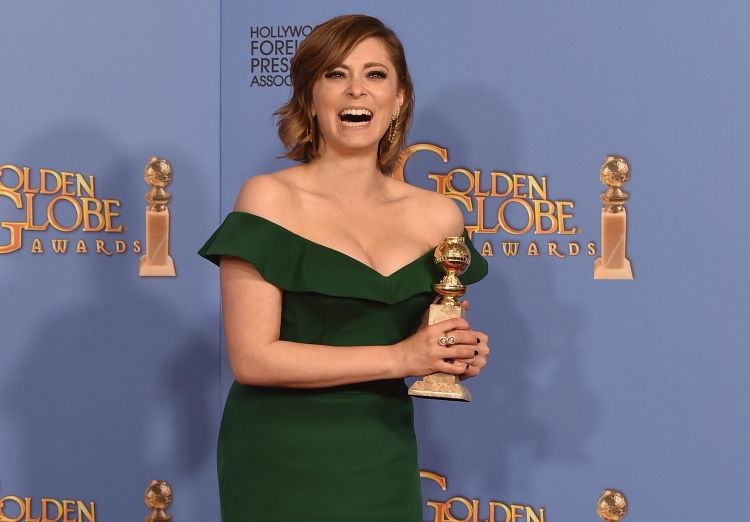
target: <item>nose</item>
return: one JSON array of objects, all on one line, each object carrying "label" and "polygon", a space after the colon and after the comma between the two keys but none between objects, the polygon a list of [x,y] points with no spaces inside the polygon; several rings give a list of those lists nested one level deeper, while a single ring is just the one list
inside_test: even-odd
[{"label": "nose", "polygon": [[349,84],[348,92],[349,96],[355,98],[359,98],[365,94],[364,87],[362,79],[355,75],[354,75],[351,80]]}]

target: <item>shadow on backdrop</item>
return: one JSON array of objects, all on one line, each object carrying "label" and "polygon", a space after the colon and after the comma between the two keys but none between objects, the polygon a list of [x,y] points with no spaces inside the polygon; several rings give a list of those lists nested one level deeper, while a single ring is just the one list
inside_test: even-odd
[{"label": "shadow on backdrop", "polygon": [[[24,354],[11,379],[0,386],[2,417],[8,416],[22,430],[19,461],[25,469],[27,491],[11,494],[96,501],[99,518],[115,520],[139,520],[148,513],[142,497],[150,479],[169,480],[183,498],[171,512],[214,517],[218,507],[210,502],[215,476],[213,459],[218,420],[218,359],[215,321],[195,325],[169,296],[169,290],[181,282],[175,279],[138,277],[138,255],[132,252],[132,238],[144,240],[143,219],[145,185],[142,178],[144,159],[123,149],[101,129],[67,125],[64,129],[51,130],[18,154],[33,169],[57,167],[95,175],[96,197],[121,199],[130,230],[114,239],[113,234],[44,232],[24,237],[24,257],[34,236],[41,238],[46,252],[31,260],[39,274],[27,273],[29,280],[18,302],[20,314],[39,325],[21,348]],[[109,257],[95,253],[94,239],[104,237],[111,246],[115,239],[128,239],[128,253]],[[44,306],[46,294],[57,299],[74,288],[75,299],[56,309]],[[70,241],[66,254],[55,254],[49,246],[52,237],[68,237]],[[75,254],[75,242],[80,238],[86,239],[89,254]],[[197,480],[202,473],[209,482]]]},{"label": "shadow on backdrop", "polygon": [[[582,311],[562,301],[555,288],[555,275],[542,236],[510,236],[499,230],[497,234],[474,234],[473,241],[480,251],[485,240],[492,243],[495,256],[487,258],[491,270],[485,279],[470,289],[467,297],[471,304],[468,318],[472,327],[490,335],[491,354],[488,365],[479,377],[466,382],[475,400],[470,404],[415,399],[415,406],[421,468],[448,477],[448,496],[428,481],[423,481],[425,499],[441,500],[456,495],[481,499],[483,504],[490,500],[523,501],[533,495],[533,476],[541,465],[555,461],[586,463],[585,442],[596,428],[603,412],[600,402],[583,380],[580,354],[576,344],[584,326]],[[442,91],[420,105],[408,143],[431,143],[448,149],[449,160],[447,164],[422,152],[419,161],[406,163],[406,180],[435,191],[435,182],[426,178],[426,172],[445,174],[455,167],[482,171],[482,191],[490,187],[490,171],[523,172],[517,136],[518,117],[497,92],[475,85]],[[516,240],[535,241],[541,246],[539,257],[527,257],[523,249],[514,258],[503,255],[501,241]],[[494,227],[499,201],[486,200],[488,225]],[[469,224],[476,224],[476,207],[471,214],[459,204]],[[432,508],[425,508],[425,517],[434,516]],[[473,129],[491,129],[489,133],[479,133]]]}]

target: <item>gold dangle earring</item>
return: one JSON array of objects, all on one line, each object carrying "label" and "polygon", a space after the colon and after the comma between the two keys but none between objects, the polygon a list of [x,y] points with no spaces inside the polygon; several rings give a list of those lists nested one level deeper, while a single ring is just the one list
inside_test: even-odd
[{"label": "gold dangle earring", "polygon": [[311,112],[311,118],[308,122],[308,128],[305,137],[305,141],[309,141],[311,140],[310,136],[312,132],[312,123],[315,117],[315,112],[313,109]]},{"label": "gold dangle earring", "polygon": [[396,108],[393,113],[389,127],[388,142],[392,144],[395,138],[398,126],[398,122],[400,114],[400,109]]},{"label": "gold dangle earring", "polygon": [[398,127],[400,114],[400,108],[396,108],[392,116],[391,122],[389,128],[389,133],[388,142],[392,144],[397,134]]}]

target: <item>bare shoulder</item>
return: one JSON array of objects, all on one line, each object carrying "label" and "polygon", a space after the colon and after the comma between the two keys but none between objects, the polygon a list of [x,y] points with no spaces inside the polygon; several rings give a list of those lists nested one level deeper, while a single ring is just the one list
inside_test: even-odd
[{"label": "bare shoulder", "polygon": [[431,229],[431,235],[435,235],[431,244],[436,244],[434,238],[441,239],[445,237],[459,236],[463,233],[464,225],[462,212],[454,201],[447,196],[394,180],[399,185],[396,189],[408,203],[410,220],[423,229],[427,228]]},{"label": "bare shoulder", "polygon": [[294,186],[290,180],[295,174],[289,172],[297,167],[293,167],[271,174],[257,175],[247,180],[242,187],[235,203],[234,210],[254,214],[278,223],[278,218],[283,216],[286,211],[293,206],[294,194]]},{"label": "bare shoulder", "polygon": [[422,191],[426,193],[425,202],[425,213],[434,223],[441,237],[452,237],[459,236],[463,233],[464,227],[464,219],[461,211],[454,200],[444,195],[429,191]]}]

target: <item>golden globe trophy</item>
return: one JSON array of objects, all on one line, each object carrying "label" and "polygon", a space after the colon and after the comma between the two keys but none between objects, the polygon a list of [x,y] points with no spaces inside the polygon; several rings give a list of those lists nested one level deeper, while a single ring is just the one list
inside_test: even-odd
[{"label": "golden globe trophy", "polygon": [[172,491],[170,485],[165,481],[152,480],[145,493],[145,503],[153,511],[145,518],[146,522],[170,522],[172,517],[166,513],[165,509],[171,505],[172,501]]},{"label": "golden globe trophy", "polygon": [[606,522],[617,522],[627,514],[627,502],[623,493],[619,491],[607,489],[603,491],[602,495],[597,504],[597,512],[602,519]]},{"label": "golden globe trophy", "polygon": [[172,197],[163,188],[172,181],[172,170],[169,162],[161,158],[151,157],[144,173],[145,180],[153,189],[144,196],[149,204],[146,211],[146,254],[140,258],[139,276],[176,276],[174,262],[169,253],[169,211],[166,205]]},{"label": "golden globe trophy", "polygon": [[[458,298],[464,295],[467,288],[459,281],[458,276],[464,273],[469,267],[471,260],[470,252],[464,241],[464,237],[449,237],[441,241],[434,252],[435,263],[441,267],[446,274],[441,281],[433,286],[434,290],[442,297],[440,303],[430,305],[427,324],[431,325],[452,318],[465,318],[466,310],[461,307]],[[460,383],[460,377],[456,375],[439,372],[424,377],[413,384],[409,389],[409,395],[421,397],[464,401],[471,402],[471,395],[467,388]],[[449,337],[442,337],[447,345],[452,344]]]},{"label": "golden globe trophy", "polygon": [[594,279],[634,279],[630,262],[626,257],[627,213],[623,205],[628,200],[628,194],[620,189],[630,178],[629,164],[625,158],[618,156],[607,156],[600,172],[600,178],[604,185],[608,187],[607,191],[601,195],[601,199],[605,204],[601,212],[601,257],[595,260],[594,269]]}]

